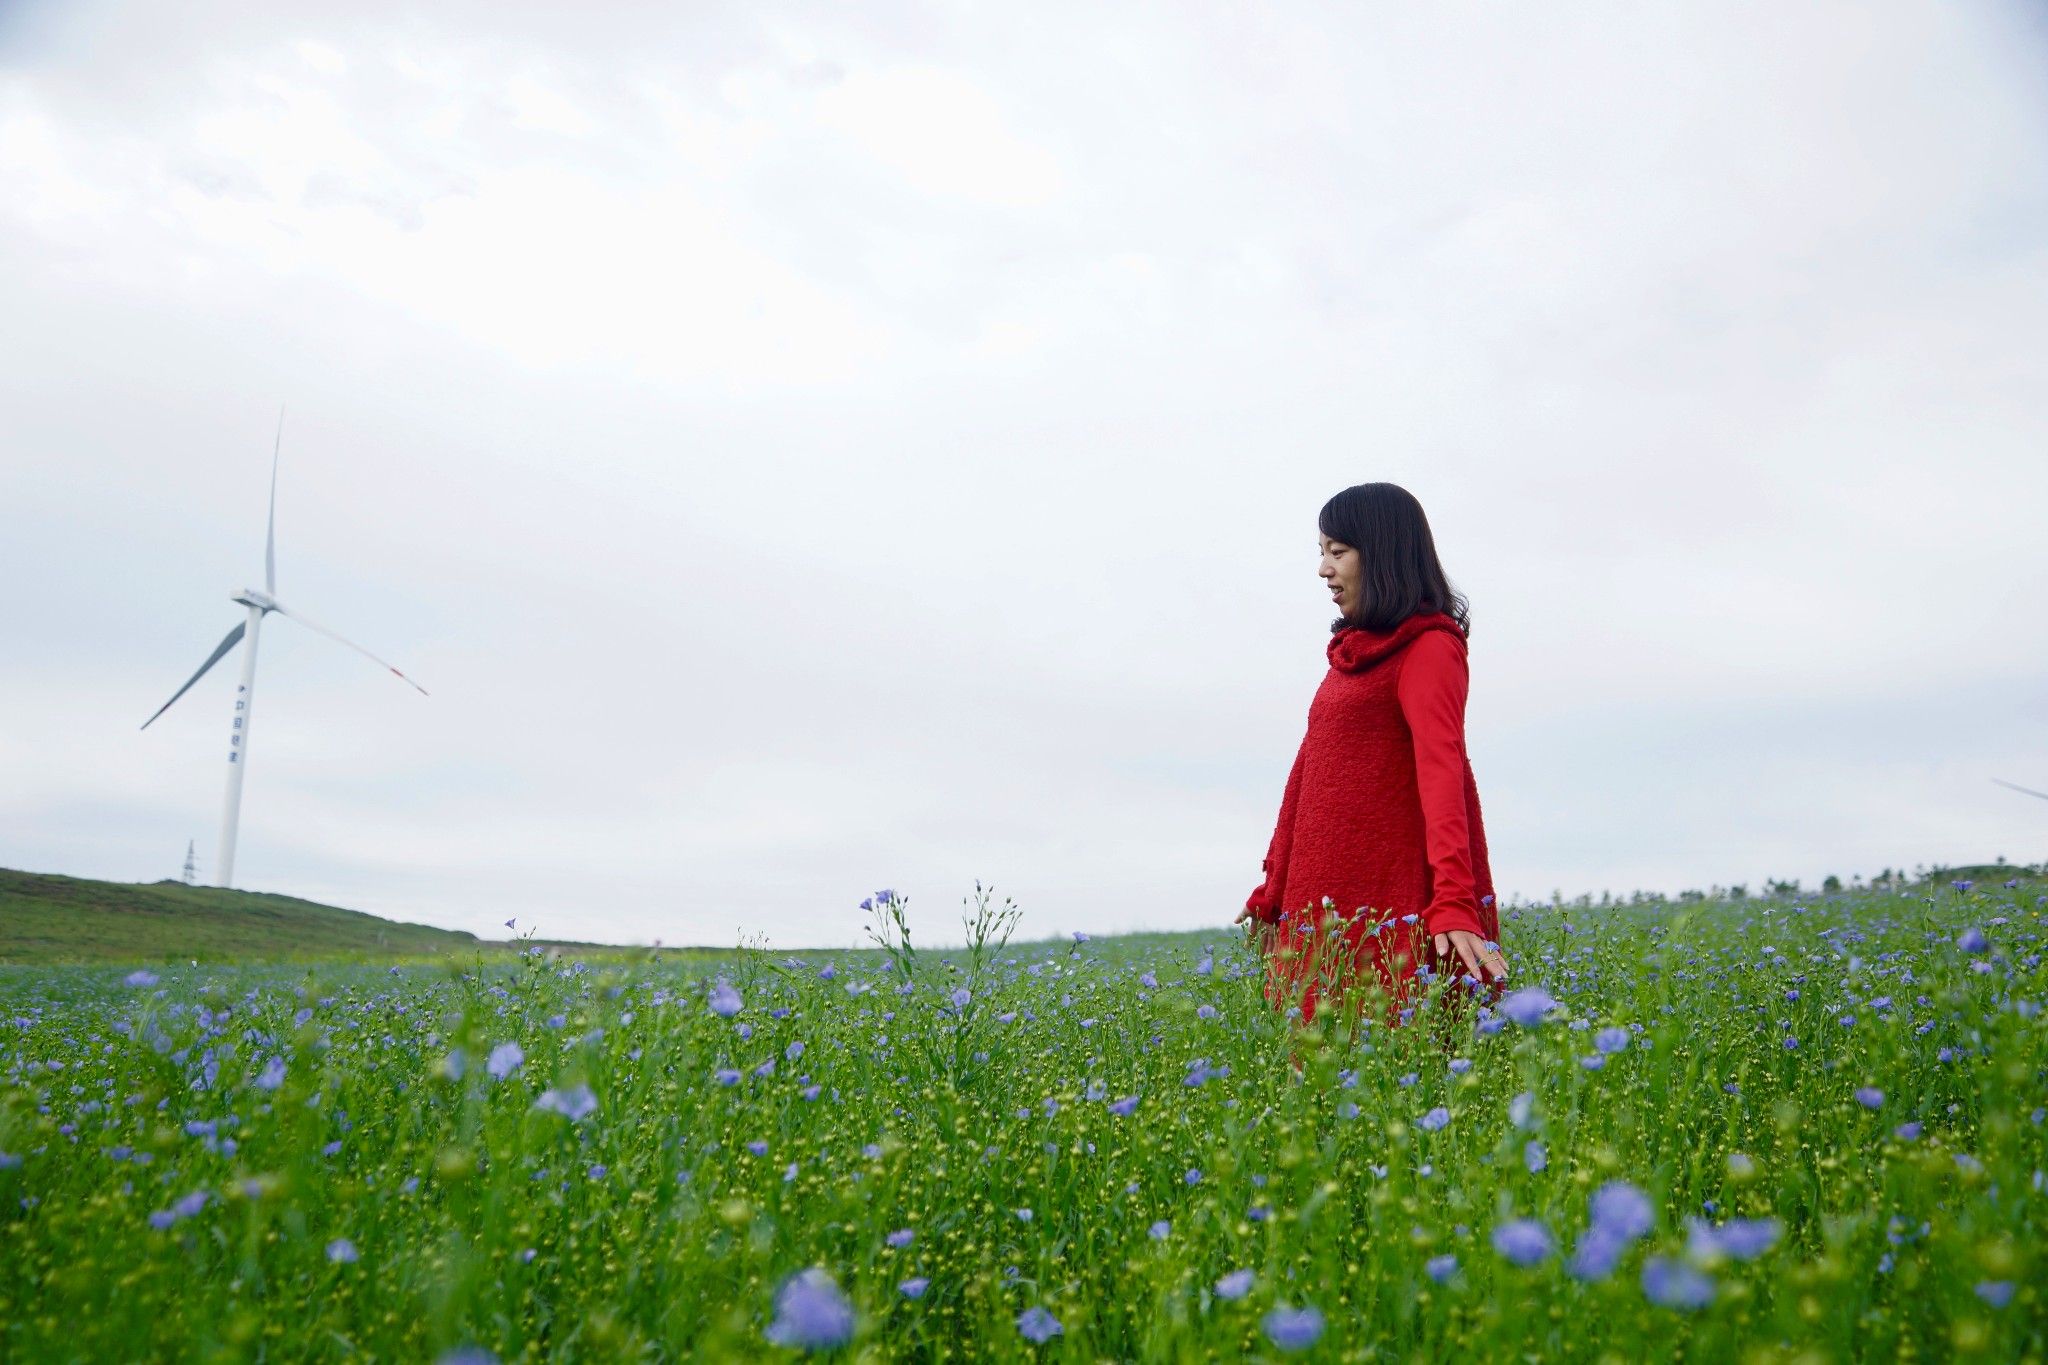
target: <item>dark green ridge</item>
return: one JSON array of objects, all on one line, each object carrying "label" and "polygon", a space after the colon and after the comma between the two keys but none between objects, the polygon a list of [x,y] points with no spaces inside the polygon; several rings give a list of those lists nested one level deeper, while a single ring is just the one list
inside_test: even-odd
[{"label": "dark green ridge", "polygon": [[482,940],[469,933],[392,920],[283,895],[163,881],[131,884],[0,869],[0,962],[31,964],[53,963],[257,960],[261,959],[436,956],[511,947]]}]

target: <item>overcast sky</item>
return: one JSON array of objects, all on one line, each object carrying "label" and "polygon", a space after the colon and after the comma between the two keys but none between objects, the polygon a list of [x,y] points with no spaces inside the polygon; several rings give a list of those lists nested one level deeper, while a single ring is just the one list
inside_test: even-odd
[{"label": "overcast sky", "polygon": [[1023,908],[1020,936],[1227,925],[1254,886],[1329,639],[1315,513],[1346,485],[1390,479],[1419,497],[1472,620],[1468,737],[1501,895],[1534,899],[2048,856],[2048,804],[1992,782],[2048,787],[2048,26],[2025,4],[1127,5],[223,4],[7,3],[0,23],[0,865],[138,882],[177,874],[189,837],[213,877],[236,653],[145,732],[137,729],[239,619],[231,594],[260,582],[272,426],[283,403],[278,598],[407,669],[431,697],[277,615],[263,627],[236,882],[496,935],[509,915],[551,937],[800,947],[861,942],[867,893],[897,888],[922,939],[951,943],[977,877]]}]

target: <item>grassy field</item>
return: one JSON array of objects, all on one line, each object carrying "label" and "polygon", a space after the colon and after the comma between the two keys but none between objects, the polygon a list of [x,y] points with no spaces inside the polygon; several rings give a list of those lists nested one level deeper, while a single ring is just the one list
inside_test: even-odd
[{"label": "grassy field", "polygon": [[[165,881],[140,884],[116,883],[0,868],[0,963],[212,963],[274,960],[401,959],[475,952],[479,947],[510,951],[512,944],[479,939],[470,933],[396,921],[288,896]],[[598,952],[596,945],[569,943],[558,946]]]},{"label": "grassy field", "polygon": [[[1276,1015],[1259,997],[1260,966],[1232,933],[1005,945],[1007,915],[979,899],[967,950],[911,952],[893,915],[877,916],[890,952],[587,960],[542,953],[418,964],[0,968],[0,1358],[15,1360],[762,1360],[815,1351],[868,1360],[2041,1360],[2047,1352],[2048,1051],[2039,884],[2013,877],[1814,899],[1607,907],[1509,906],[1502,933],[1524,993],[1454,1028],[1369,1028],[1359,1042]],[[1291,1078],[1290,1033],[1311,1046],[1305,1079]]]}]

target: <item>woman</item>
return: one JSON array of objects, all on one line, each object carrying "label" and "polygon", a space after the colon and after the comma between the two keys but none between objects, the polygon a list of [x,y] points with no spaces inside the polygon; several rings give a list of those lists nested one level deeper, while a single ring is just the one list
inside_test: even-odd
[{"label": "woman", "polygon": [[1453,976],[1463,988],[1497,996],[1508,969],[1498,945],[1498,919],[1478,800],[1462,731],[1468,683],[1466,603],[1449,589],[1423,509],[1411,493],[1391,483],[1368,483],[1340,491],[1319,512],[1321,568],[1340,613],[1326,649],[1330,667],[1309,709],[1307,732],[1294,761],[1265,863],[1266,880],[1253,892],[1236,922],[1254,921],[1268,961],[1267,999],[1279,1009],[1299,1003],[1303,1023],[1314,1019],[1320,995],[1347,1002],[1353,1020],[1374,988],[1383,992],[1388,1025],[1412,1016],[1411,989],[1418,973]]}]

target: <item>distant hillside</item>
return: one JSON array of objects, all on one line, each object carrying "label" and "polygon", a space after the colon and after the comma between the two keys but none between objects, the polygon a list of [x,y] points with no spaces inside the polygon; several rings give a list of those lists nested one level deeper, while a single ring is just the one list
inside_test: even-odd
[{"label": "distant hillside", "polygon": [[20,963],[418,956],[504,947],[466,933],[395,921],[286,896],[162,881],[145,884],[117,883],[0,869],[0,962]]}]

